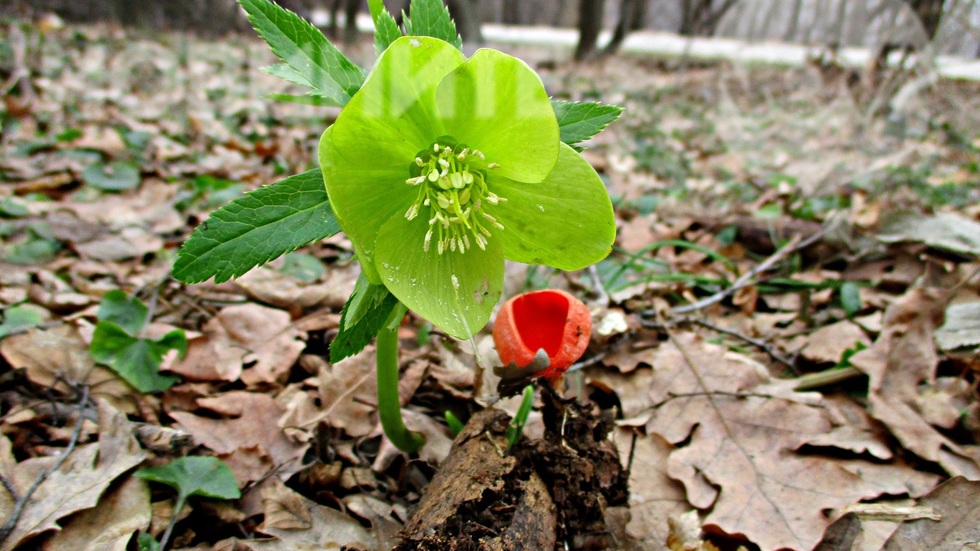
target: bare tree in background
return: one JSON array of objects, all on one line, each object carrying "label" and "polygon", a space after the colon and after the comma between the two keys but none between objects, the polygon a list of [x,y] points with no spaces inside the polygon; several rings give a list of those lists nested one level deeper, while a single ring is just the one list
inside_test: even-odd
[{"label": "bare tree in background", "polygon": [[619,48],[628,33],[642,28],[648,9],[648,4],[647,0],[622,0],[620,8],[619,20],[610,42],[606,47],[604,53],[606,55],[614,54]]},{"label": "bare tree in background", "polygon": [[681,24],[678,32],[682,35],[689,36],[714,34],[717,24],[725,14],[736,4],[739,0],[723,0],[716,6],[715,0],[682,0],[681,6],[682,10]]},{"label": "bare tree in background", "polygon": [[580,33],[578,45],[575,53],[575,59],[580,61],[594,57],[596,53],[598,36],[602,26],[602,19],[604,8],[604,0],[580,0],[579,9],[579,31]]}]

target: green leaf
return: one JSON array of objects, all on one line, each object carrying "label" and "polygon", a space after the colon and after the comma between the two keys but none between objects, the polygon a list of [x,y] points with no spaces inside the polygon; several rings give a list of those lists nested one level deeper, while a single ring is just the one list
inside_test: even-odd
[{"label": "green leaf", "polygon": [[293,71],[297,81],[314,89],[317,94],[331,101],[333,105],[344,106],[364,82],[364,72],[352,63],[311,24],[295,14],[268,0],[239,0],[253,26],[261,37],[267,42],[274,54],[284,61]]},{"label": "green leaf", "polygon": [[295,252],[286,254],[283,265],[279,271],[300,280],[309,282],[315,280],[323,275],[326,271],[321,261],[313,255]]},{"label": "green leaf", "polygon": [[860,311],[863,305],[860,293],[860,285],[854,282],[849,281],[843,283],[839,289],[841,305],[848,317],[852,317]]},{"label": "green leaf", "polygon": [[558,161],[551,173],[542,181],[532,186],[515,180],[495,177],[491,182],[495,191],[508,200],[491,212],[506,229],[494,234],[494,239],[501,241],[506,258],[522,263],[546,265],[568,271],[581,269],[601,260],[609,254],[616,235],[615,221],[611,202],[605,186],[596,172],[582,156],[566,144],[562,143]]},{"label": "green leaf", "polygon": [[302,105],[307,105],[316,107],[333,106],[333,104],[329,101],[320,96],[313,94],[301,95],[297,95],[281,93],[271,93],[264,96],[272,100],[287,103],[294,103]]},{"label": "green leaf", "polygon": [[160,551],[160,546],[159,542],[155,540],[150,533],[139,531],[137,538],[137,551]]},{"label": "green leaf", "polygon": [[398,304],[398,300],[382,285],[371,285],[362,273],[359,278],[352,293],[343,309],[338,336],[330,343],[330,362],[336,362],[359,353],[378,333],[391,313]]},{"label": "green leaf", "polygon": [[506,232],[496,232],[486,243],[485,250],[476,246],[463,252],[447,250],[439,254],[434,246],[425,252],[424,237],[429,227],[425,217],[420,216],[409,222],[402,215],[393,218],[383,225],[378,233],[376,251],[376,266],[382,281],[402,303],[453,337],[466,339],[483,329],[502,293],[504,274],[504,254],[498,236]]},{"label": "green leaf", "polygon": [[410,15],[403,15],[406,36],[427,36],[437,38],[449,43],[461,50],[462,46],[462,40],[451,17],[447,7],[443,4],[442,0],[412,0],[410,7]]},{"label": "green leaf", "polygon": [[132,336],[137,336],[147,321],[148,308],[135,297],[130,298],[123,292],[119,290],[112,290],[105,295],[97,311],[97,316],[100,321],[108,321],[116,324]]},{"label": "green leaf", "polygon": [[219,499],[237,499],[241,497],[237,482],[231,470],[226,463],[214,457],[189,456],[179,458],[165,465],[140,469],[134,473],[136,477],[170,486],[178,492],[179,498],[186,498],[190,496],[198,496]]},{"label": "green leaf", "polygon": [[480,49],[456,69],[444,77],[437,86],[435,110],[445,131],[458,141],[481,151],[487,159],[499,164],[488,176],[502,176],[525,182],[539,182],[551,172],[558,158],[560,132],[549,97],[539,76],[524,61],[492,49]]},{"label": "green leaf", "polygon": [[613,105],[605,105],[594,102],[572,102],[552,99],[552,104],[559,124],[561,141],[569,145],[573,145],[588,139],[597,134],[622,114],[623,108]]},{"label": "green leaf", "polygon": [[36,308],[29,306],[12,306],[3,311],[3,321],[0,325],[0,340],[15,331],[36,326],[42,323],[43,319],[40,313]]},{"label": "green leaf", "polygon": [[26,216],[31,213],[23,199],[12,197],[0,197],[0,217],[4,217],[17,218]]},{"label": "green leaf", "polygon": [[100,162],[88,166],[82,173],[82,178],[87,184],[105,191],[121,191],[137,188],[141,181],[140,169],[134,164],[126,162],[114,162],[107,165]]},{"label": "green leaf", "polygon": [[182,355],[186,353],[187,343],[183,331],[175,330],[156,341],[133,337],[117,324],[107,321],[99,321],[95,328],[89,350],[92,356],[96,361],[109,367],[140,392],[147,393],[159,392],[168,389],[179,379],[175,376],[160,375],[159,370],[163,357],[169,350],[176,349]]},{"label": "green leaf", "polygon": [[532,408],[534,395],[534,387],[528,384],[523,391],[522,401],[515,415],[508,426],[506,432],[508,443],[507,449],[512,448],[517,442],[521,435]]},{"label": "green leaf", "polygon": [[382,0],[368,0],[369,7],[375,27],[375,44],[376,54],[379,55],[385,51],[389,45],[402,35],[397,23],[391,15],[386,9]]},{"label": "green leaf", "polygon": [[12,243],[0,249],[0,259],[13,264],[22,265],[41,265],[54,258],[61,247],[60,243],[32,231],[25,240]]},{"label": "green leaf", "polygon": [[315,169],[282,180],[273,185],[257,189],[214,212],[209,219],[200,225],[181,249],[173,268],[173,276],[186,283],[198,283],[214,277],[216,284],[241,275],[252,268],[309,243],[335,234],[340,230],[328,200],[320,170]]}]

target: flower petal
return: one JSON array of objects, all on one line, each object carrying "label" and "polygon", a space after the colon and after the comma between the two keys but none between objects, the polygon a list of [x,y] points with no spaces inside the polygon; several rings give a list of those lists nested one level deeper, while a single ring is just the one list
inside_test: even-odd
[{"label": "flower petal", "polygon": [[383,283],[402,303],[452,336],[463,339],[470,337],[485,326],[502,292],[504,269],[504,258],[498,242],[491,239],[484,250],[474,247],[463,253],[456,251],[444,251],[441,255],[436,251],[434,241],[428,251],[424,251],[424,238],[429,226],[425,217],[421,216],[410,222],[404,219],[393,218],[381,228],[377,238],[376,264]]},{"label": "flower petal", "polygon": [[437,109],[445,134],[485,153],[487,161],[500,164],[494,171],[502,176],[521,181],[541,181],[552,169],[558,157],[559,127],[549,97],[538,75],[523,61],[495,50],[481,49],[457,69],[446,76],[436,89]]},{"label": "flower petal", "polygon": [[496,231],[490,241],[500,241],[506,258],[523,263],[548,265],[563,270],[579,270],[601,260],[609,254],[616,235],[614,214],[607,190],[596,172],[581,155],[565,144],[561,144],[561,152],[554,170],[540,183],[525,183],[500,177],[491,171],[490,190],[508,200],[492,210],[493,214],[505,229]]},{"label": "flower petal", "polygon": [[404,163],[405,173],[419,151],[429,146],[435,138],[441,135],[431,112],[435,87],[448,74],[465,61],[463,54],[453,46],[441,40],[427,37],[402,37],[393,42],[379,58],[364,84],[340,113],[336,122],[334,138],[337,147],[353,162],[371,164],[389,159]]},{"label": "flower petal", "polygon": [[416,197],[417,189],[405,183],[408,170],[399,164],[374,162],[368,163],[351,161],[336,145],[334,137],[336,129],[335,125],[328,128],[322,135],[319,146],[319,157],[329,201],[340,225],[354,245],[366,276],[371,283],[378,284],[380,280],[374,265],[375,240],[381,226],[391,218],[402,218]]}]

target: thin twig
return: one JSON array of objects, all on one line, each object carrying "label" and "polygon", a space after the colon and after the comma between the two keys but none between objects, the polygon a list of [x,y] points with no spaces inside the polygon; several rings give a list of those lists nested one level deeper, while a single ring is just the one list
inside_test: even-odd
[{"label": "thin twig", "polygon": [[78,406],[79,412],[70,441],[65,449],[50,468],[40,474],[33,484],[27,490],[24,495],[17,499],[12,512],[6,523],[0,531],[0,543],[4,542],[13,531],[28,502],[34,493],[47,478],[61,467],[77,445],[85,419],[84,410],[87,404],[89,396],[89,386],[83,386],[81,399]]},{"label": "thin twig", "polygon": [[782,364],[791,369],[795,369],[794,362],[790,359],[783,356],[776,352],[773,347],[766,342],[760,339],[756,339],[727,328],[712,323],[702,319],[691,319],[690,321],[693,323],[720,333],[737,338],[760,349],[767,354],[774,360]]},{"label": "thin twig", "polygon": [[601,305],[608,306],[610,302],[610,296],[602,282],[595,264],[588,266],[588,273],[592,281],[593,286],[593,290],[597,296]]},{"label": "thin twig", "polygon": [[732,285],[712,295],[691,304],[672,308],[671,313],[676,314],[684,314],[699,310],[720,302],[732,295],[743,288],[753,285],[755,277],[771,269],[777,264],[793,253],[806,248],[822,239],[830,228],[824,228],[809,237],[801,240],[797,236],[785,246],[779,249],[764,261],[735,280]]}]

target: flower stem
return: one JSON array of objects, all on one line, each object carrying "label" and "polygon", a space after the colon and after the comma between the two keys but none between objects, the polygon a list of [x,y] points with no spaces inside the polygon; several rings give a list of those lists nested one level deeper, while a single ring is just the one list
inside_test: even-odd
[{"label": "flower stem", "polygon": [[398,352],[398,338],[397,333],[400,322],[405,313],[405,307],[399,304],[377,335],[377,377],[378,407],[383,431],[390,441],[399,449],[407,453],[416,452],[426,441],[420,433],[409,431],[404,424],[401,412],[398,389],[399,375]]}]

